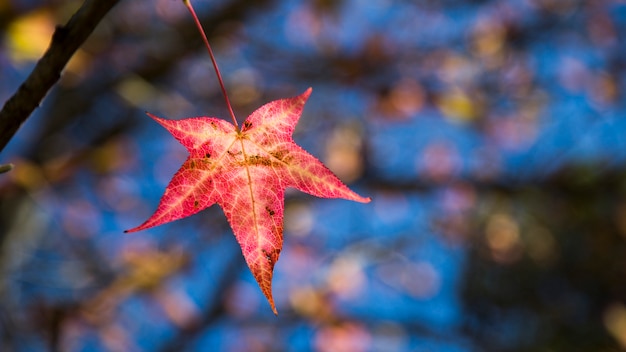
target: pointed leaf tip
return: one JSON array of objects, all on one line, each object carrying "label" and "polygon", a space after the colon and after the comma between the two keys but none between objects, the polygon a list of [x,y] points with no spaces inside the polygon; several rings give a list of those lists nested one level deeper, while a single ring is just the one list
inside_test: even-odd
[{"label": "pointed leaf tip", "polygon": [[159,117],[147,111],[146,110],[146,115],[147,115],[153,119],[157,121],[161,120],[163,119]]}]

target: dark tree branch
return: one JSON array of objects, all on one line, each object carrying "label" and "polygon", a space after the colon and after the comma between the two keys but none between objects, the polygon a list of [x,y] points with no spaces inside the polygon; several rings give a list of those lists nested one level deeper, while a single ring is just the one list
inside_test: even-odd
[{"label": "dark tree branch", "polygon": [[32,72],[15,93],[5,104],[0,113],[0,151],[2,151],[20,127],[38,106],[49,90],[59,79],[62,71],[72,56],[92,32],[106,14],[119,0],[86,0],[81,7],[72,17],[65,26],[57,27],[54,33],[49,47],[37,64]]}]

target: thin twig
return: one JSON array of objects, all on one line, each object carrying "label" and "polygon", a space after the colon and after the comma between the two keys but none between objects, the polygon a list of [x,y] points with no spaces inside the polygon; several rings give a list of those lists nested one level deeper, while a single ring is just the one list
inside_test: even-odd
[{"label": "thin twig", "polygon": [[3,173],[5,173],[13,169],[14,165],[10,163],[8,164],[0,164],[0,174]]},{"label": "thin twig", "polygon": [[184,5],[185,5],[191,14],[198,29],[201,35],[205,45],[207,49],[215,71],[222,92],[228,109],[230,114],[233,121],[234,126],[239,130],[238,124],[228,96],[226,90],[218,65],[207,37],[205,32],[198,18],[192,5],[191,4],[190,0],[183,0]]}]

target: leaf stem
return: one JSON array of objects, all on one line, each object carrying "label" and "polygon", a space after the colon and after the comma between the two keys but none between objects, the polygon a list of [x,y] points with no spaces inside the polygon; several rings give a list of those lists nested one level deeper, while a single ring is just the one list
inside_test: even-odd
[{"label": "leaf stem", "polygon": [[201,33],[203,40],[207,49],[219,82],[220,87],[233,122],[237,130],[239,130],[239,126],[226,91],[217,63],[210,45],[205,32],[189,0],[182,0],[184,4],[190,12],[200,33]]}]

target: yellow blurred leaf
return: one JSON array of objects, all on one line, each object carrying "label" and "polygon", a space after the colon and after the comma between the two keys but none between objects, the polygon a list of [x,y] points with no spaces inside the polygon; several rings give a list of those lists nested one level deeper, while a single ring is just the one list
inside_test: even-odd
[{"label": "yellow blurred leaf", "polygon": [[437,104],[442,113],[452,120],[459,122],[467,122],[473,120],[476,116],[476,106],[470,97],[464,92],[458,89],[454,89],[445,93],[438,101]]},{"label": "yellow blurred leaf", "polygon": [[29,62],[38,60],[48,47],[55,27],[55,22],[50,12],[46,10],[39,10],[20,17],[9,25],[7,29],[7,40],[10,58],[13,62],[18,63]]},{"label": "yellow blurred leaf", "polygon": [[620,303],[615,303],[608,307],[604,313],[604,324],[607,330],[618,342],[622,347],[626,348],[626,307]]},{"label": "yellow blurred leaf", "polygon": [[14,183],[19,185],[25,189],[30,191],[34,191],[48,184],[44,172],[39,165],[25,160],[16,160],[14,170],[9,175],[11,176]]}]

